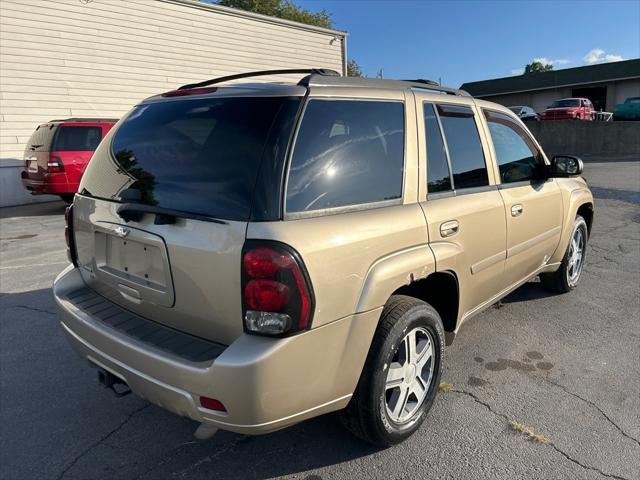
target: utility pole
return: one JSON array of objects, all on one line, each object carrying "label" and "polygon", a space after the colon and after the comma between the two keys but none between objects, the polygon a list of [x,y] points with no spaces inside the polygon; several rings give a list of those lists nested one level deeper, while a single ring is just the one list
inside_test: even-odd
[{"label": "utility pole", "polygon": [[376,78],[383,79],[384,77],[384,75],[383,68],[380,68],[376,76]]}]

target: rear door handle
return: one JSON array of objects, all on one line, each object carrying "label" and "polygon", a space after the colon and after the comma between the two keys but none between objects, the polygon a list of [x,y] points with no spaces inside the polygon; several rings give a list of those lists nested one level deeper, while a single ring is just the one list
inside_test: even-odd
[{"label": "rear door handle", "polygon": [[516,204],[511,207],[511,215],[514,217],[520,216],[523,212],[523,206],[520,204]]},{"label": "rear door handle", "polygon": [[459,224],[457,220],[454,220],[445,222],[440,225],[440,231],[441,237],[449,237],[454,235],[458,232],[459,228]]}]

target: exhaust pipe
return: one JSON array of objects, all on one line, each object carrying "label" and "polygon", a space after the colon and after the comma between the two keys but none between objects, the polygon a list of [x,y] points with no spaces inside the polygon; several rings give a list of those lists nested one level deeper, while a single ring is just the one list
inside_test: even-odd
[{"label": "exhaust pipe", "polygon": [[210,439],[217,433],[218,429],[217,427],[209,426],[211,425],[200,424],[194,433],[194,438],[199,441],[203,442]]}]

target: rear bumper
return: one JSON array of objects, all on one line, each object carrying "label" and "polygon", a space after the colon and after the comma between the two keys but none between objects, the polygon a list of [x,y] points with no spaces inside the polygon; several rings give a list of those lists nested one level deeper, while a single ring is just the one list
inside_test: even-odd
[{"label": "rear bumper", "polygon": [[53,194],[57,195],[66,194],[71,194],[76,193],[78,187],[77,183],[71,184],[67,181],[67,177],[64,172],[49,174],[47,174],[38,179],[30,178],[28,171],[21,171],[21,179],[23,186],[33,194]]},{"label": "rear bumper", "polygon": [[[349,401],[359,378],[381,311],[377,309],[345,318],[292,337],[279,339],[242,335],[211,362],[191,362],[124,335],[76,306],[66,297],[67,293],[83,285],[79,271],[70,266],[58,276],[54,284],[54,295],[63,330],[69,342],[81,357],[123,379],[134,393],[170,411],[222,429],[247,434],[260,434],[280,429],[306,419],[345,407]],[[225,404],[227,414],[200,407],[199,396],[214,398]]]}]

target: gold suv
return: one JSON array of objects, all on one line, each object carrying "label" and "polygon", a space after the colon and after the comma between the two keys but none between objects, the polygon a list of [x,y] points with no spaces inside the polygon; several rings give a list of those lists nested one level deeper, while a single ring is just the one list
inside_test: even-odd
[{"label": "gold suv", "polygon": [[164,408],[201,423],[195,435],[205,439],[218,428],[252,435],[269,432],[339,409],[345,425],[359,437],[380,445],[397,444],[418,429],[435,398],[443,364],[445,343],[451,343],[463,322],[538,274],[544,285],[558,292],[568,292],[579,282],[593,216],[593,197],[581,175],[582,161],[572,156],[555,157],[550,161],[524,125],[509,109],[424,80],[402,81],[345,78],[326,70],[266,72],[305,74],[299,83],[227,83],[264,72],[231,76],[191,85],[149,98],[138,105],[109,132],[93,156],[67,216],[66,235],[72,264],[55,279],[54,291],[63,330],[78,353],[98,370],[100,382],[120,395],[131,391]]}]

